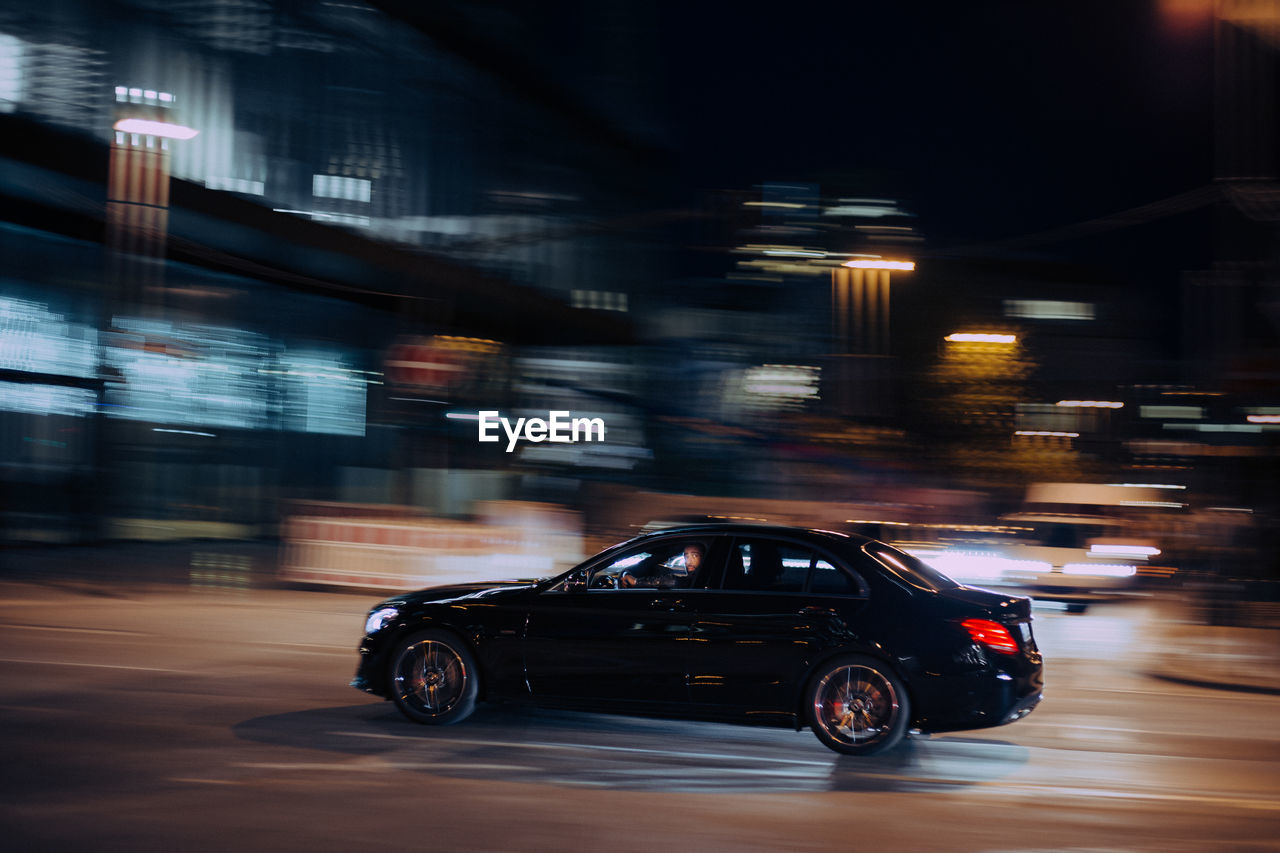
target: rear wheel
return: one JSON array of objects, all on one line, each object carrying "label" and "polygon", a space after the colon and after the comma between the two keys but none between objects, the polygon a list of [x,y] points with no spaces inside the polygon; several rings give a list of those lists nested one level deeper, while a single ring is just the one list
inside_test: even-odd
[{"label": "rear wheel", "polygon": [[473,656],[465,643],[447,631],[429,630],[410,635],[397,644],[392,654],[389,674],[391,695],[399,710],[411,720],[424,724],[447,725],[464,720],[474,709],[478,691],[477,670]]},{"label": "rear wheel", "polygon": [[909,700],[902,682],[886,664],[868,657],[852,655],[833,659],[822,666],[812,679],[806,692],[806,711],[811,728],[820,741],[837,752],[854,755],[870,755],[890,749],[898,744],[906,734],[910,718]]}]

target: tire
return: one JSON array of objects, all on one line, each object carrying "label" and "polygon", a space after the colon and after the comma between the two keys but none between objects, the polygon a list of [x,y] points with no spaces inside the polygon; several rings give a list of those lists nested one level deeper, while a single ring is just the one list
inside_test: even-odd
[{"label": "tire", "polygon": [[452,633],[440,630],[428,630],[412,634],[401,640],[394,648],[388,673],[390,695],[401,712],[415,722],[432,725],[450,725],[464,720],[474,709],[478,693],[478,672],[473,655],[465,643]]},{"label": "tire", "polygon": [[869,657],[850,655],[835,658],[825,663],[814,673],[804,694],[805,714],[812,731],[824,745],[842,754],[865,756],[889,750],[899,744],[907,732],[910,720],[910,703],[903,682],[885,663]]}]

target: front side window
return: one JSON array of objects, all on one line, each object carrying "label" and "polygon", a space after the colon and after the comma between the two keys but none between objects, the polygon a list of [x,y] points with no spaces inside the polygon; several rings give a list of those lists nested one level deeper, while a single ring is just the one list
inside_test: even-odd
[{"label": "front side window", "polygon": [[609,589],[652,588],[663,589],[693,587],[698,579],[707,575],[705,568],[712,543],[709,538],[684,538],[650,542],[624,552],[591,571],[588,581],[588,589]]}]

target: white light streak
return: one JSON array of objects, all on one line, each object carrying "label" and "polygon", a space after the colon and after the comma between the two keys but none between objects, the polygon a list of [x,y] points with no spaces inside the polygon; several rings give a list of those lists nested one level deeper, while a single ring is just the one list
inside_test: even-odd
[{"label": "white light streak", "polygon": [[1155,547],[1131,544],[1093,544],[1090,549],[1090,555],[1096,554],[1103,555],[1142,558],[1159,555],[1162,551]]},{"label": "white light streak", "polygon": [[1111,564],[1071,563],[1063,567],[1063,574],[1082,576],[1096,576],[1122,578],[1135,576],[1137,568],[1131,565]]},{"label": "white light streak", "polygon": [[1141,488],[1160,489],[1183,490],[1187,488],[1185,485],[1153,483],[1116,483],[1108,484],[1108,487],[1123,488]]}]

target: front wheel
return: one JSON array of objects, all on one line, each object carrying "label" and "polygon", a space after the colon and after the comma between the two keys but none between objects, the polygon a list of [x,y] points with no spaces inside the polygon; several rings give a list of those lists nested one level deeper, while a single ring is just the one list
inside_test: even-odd
[{"label": "front wheel", "polygon": [[448,725],[465,719],[474,709],[478,692],[477,669],[473,656],[465,643],[447,631],[429,630],[410,635],[397,644],[391,657],[390,680],[391,695],[400,712],[415,722],[437,725]]},{"label": "front wheel", "polygon": [[820,668],[809,683],[805,698],[808,721],[817,738],[834,751],[852,755],[870,755],[890,749],[898,744],[906,733],[910,718],[909,700],[903,683],[886,664],[865,656],[846,656],[831,660]]}]

